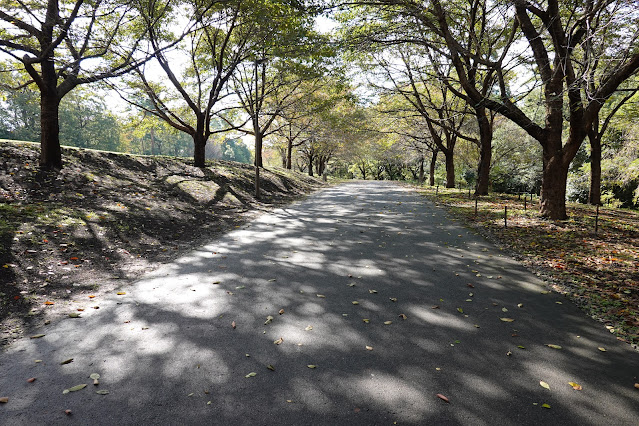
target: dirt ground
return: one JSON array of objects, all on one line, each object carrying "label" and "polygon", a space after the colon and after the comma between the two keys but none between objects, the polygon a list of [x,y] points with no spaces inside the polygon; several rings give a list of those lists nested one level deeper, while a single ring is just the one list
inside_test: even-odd
[{"label": "dirt ground", "polygon": [[0,142],[0,336],[0,346],[4,346],[25,335],[31,327],[78,314],[75,301],[112,292],[144,273],[179,256],[194,247],[242,224],[266,210],[301,197],[323,185],[321,181],[296,173],[280,169],[261,171],[261,200],[254,198],[254,167],[237,163],[217,161],[202,169],[191,166],[188,159],[138,156],[69,148],[63,150],[64,167],[61,172],[45,173],[38,168],[38,144]]}]

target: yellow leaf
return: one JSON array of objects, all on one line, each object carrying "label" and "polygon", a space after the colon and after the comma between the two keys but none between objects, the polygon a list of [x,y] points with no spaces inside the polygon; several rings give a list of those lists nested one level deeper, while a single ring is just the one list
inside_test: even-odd
[{"label": "yellow leaf", "polygon": [[514,319],[510,318],[500,318],[501,321],[506,322],[511,322],[515,321]]},{"label": "yellow leaf", "polygon": [[371,346],[366,346],[366,350],[372,351],[373,349],[373,347]]},{"label": "yellow leaf", "polygon": [[310,369],[314,369],[318,366],[314,365],[308,365],[306,366]]},{"label": "yellow leaf", "polygon": [[122,291],[115,293],[118,295],[126,295],[126,292]]},{"label": "yellow leaf", "polygon": [[360,303],[357,301],[352,301],[351,303],[354,305],[358,305]]},{"label": "yellow leaf", "polygon": [[277,345],[281,345],[279,344],[283,343],[283,337],[280,337],[280,338],[274,341],[273,343]]},{"label": "yellow leaf", "polygon": [[562,347],[558,345],[550,344],[546,344],[546,346],[547,346],[554,349],[562,349]]},{"label": "yellow leaf", "polygon": [[582,390],[582,386],[574,382],[569,382],[568,384],[574,388],[572,389],[578,390]]},{"label": "yellow leaf", "polygon": [[598,347],[598,351],[599,350],[603,352],[606,352],[606,349],[602,347]]},{"label": "yellow leaf", "polygon": [[389,325],[392,324],[392,321],[385,321],[384,323],[385,325]]},{"label": "yellow leaf", "polygon": [[549,390],[550,390],[550,386],[545,382],[543,381],[541,381],[539,382],[540,386],[541,386]]}]

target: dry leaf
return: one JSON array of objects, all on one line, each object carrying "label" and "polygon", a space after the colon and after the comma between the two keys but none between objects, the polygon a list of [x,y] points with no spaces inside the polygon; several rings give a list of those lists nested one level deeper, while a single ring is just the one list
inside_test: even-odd
[{"label": "dry leaf", "polygon": [[399,317],[400,318],[404,320],[408,319],[406,318],[408,317],[404,314],[400,314]]},{"label": "dry leaf", "polygon": [[314,369],[318,366],[314,365],[308,365],[306,366],[310,369]]},{"label": "dry leaf", "polygon": [[371,289],[368,290],[370,294],[374,294],[378,293],[377,290]]},{"label": "dry leaf", "polygon": [[634,386],[636,389],[639,389],[639,383],[635,383]]},{"label": "dry leaf", "polygon": [[251,372],[244,377],[247,378],[255,377],[258,374],[255,372]]},{"label": "dry leaf", "polygon": [[68,364],[72,362],[73,362],[73,358],[69,359],[68,359],[61,362],[60,365],[63,365]]},{"label": "dry leaf", "polygon": [[549,390],[550,390],[550,386],[545,382],[543,381],[541,381],[539,382],[540,386],[541,386]]},{"label": "dry leaf", "polygon": [[319,298],[326,298],[326,296],[322,294],[317,294],[316,296]]},{"label": "dry leaf", "polygon": [[568,384],[574,388],[572,389],[578,390],[582,390],[582,386],[574,382],[569,382]]},{"label": "dry leaf", "polygon": [[283,315],[285,313],[284,309],[280,309],[278,313],[280,314],[278,315]]},{"label": "dry leaf", "polygon": [[34,377],[30,378],[26,381],[29,383],[32,383],[37,379]]},{"label": "dry leaf", "polygon": [[277,345],[281,345],[279,344],[283,343],[283,337],[280,337],[280,338],[274,341],[273,343]]},{"label": "dry leaf", "polygon": [[67,315],[71,318],[80,318],[81,316],[81,314],[77,312],[72,312],[74,313],[70,313]]},{"label": "dry leaf", "polygon": [[370,321],[369,319],[365,318],[363,319],[362,320],[362,321],[368,324]]},{"label": "dry leaf", "polygon": [[126,292],[121,291],[119,292],[115,293],[118,295],[126,295]]},{"label": "dry leaf", "polygon": [[54,305],[55,303],[51,301],[45,301],[44,304],[47,305]]},{"label": "dry leaf", "polygon": [[234,320],[231,324],[232,328],[235,329],[236,327],[236,323]]},{"label": "dry leaf", "polygon": [[391,302],[396,302],[397,300],[397,298],[393,297],[389,298],[389,300],[393,301]]},{"label": "dry leaf", "polygon": [[599,350],[603,352],[606,352],[606,349],[602,347],[598,347],[598,351]]},{"label": "dry leaf", "polygon": [[436,396],[442,400],[447,403],[450,403],[449,399],[445,396],[441,394],[437,394]]},{"label": "dry leaf", "polygon": [[273,320],[274,318],[270,315],[266,317],[266,320],[264,324],[266,325],[270,324]]},{"label": "dry leaf", "polygon": [[502,312],[508,312],[508,309],[504,307],[500,310],[502,310]]},{"label": "dry leaf", "polygon": [[351,303],[354,305],[358,305],[360,303],[357,301],[352,301]]},{"label": "dry leaf", "polygon": [[432,309],[438,309],[441,307],[437,305],[435,305],[430,308]]},{"label": "dry leaf", "polygon": [[373,349],[373,347],[371,346],[366,346],[366,350],[372,351]]},{"label": "dry leaf", "polygon": [[44,337],[46,335],[44,334],[37,334],[29,337],[32,339],[35,339]]},{"label": "dry leaf", "polygon": [[305,331],[309,331],[313,330],[313,326],[312,325],[308,325],[305,329]]},{"label": "dry leaf", "polygon": [[8,397],[0,397],[0,403],[8,403]]},{"label": "dry leaf", "polygon": [[389,325],[392,324],[392,321],[385,321],[384,323],[385,325]]},{"label": "dry leaf", "polygon": [[562,347],[558,345],[550,344],[546,344],[546,346],[547,346],[554,349],[562,349]]},{"label": "dry leaf", "polygon": [[515,321],[514,319],[510,318],[500,318],[501,321],[506,322],[511,322]]},{"label": "dry leaf", "polygon": [[72,413],[72,411],[68,409],[63,412],[67,415],[71,415]]},{"label": "dry leaf", "polygon": [[269,364],[269,365],[266,366],[266,368],[272,371],[275,371],[275,367],[274,366]]}]

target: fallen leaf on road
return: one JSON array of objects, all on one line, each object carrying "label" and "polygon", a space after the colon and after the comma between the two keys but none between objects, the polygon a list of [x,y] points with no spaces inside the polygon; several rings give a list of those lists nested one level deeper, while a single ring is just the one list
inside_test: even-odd
[{"label": "fallen leaf on road", "polygon": [[305,331],[309,331],[313,330],[313,326],[311,325],[310,325],[306,327],[305,330]]},{"label": "fallen leaf on road", "polygon": [[463,309],[459,307],[457,309],[458,312],[463,314]]},{"label": "fallen leaf on road", "polygon": [[275,367],[274,366],[269,364],[269,365],[266,366],[266,368],[272,371],[275,371]]},{"label": "fallen leaf on road", "polygon": [[519,308],[523,308],[524,305],[521,303],[520,303],[516,306]]},{"label": "fallen leaf on road", "polygon": [[37,379],[34,377],[30,378],[26,381],[29,383],[32,383]]},{"label": "fallen leaf on road", "polygon": [[236,328],[236,324],[234,320],[231,324],[232,328],[235,329]]},{"label": "fallen leaf on road", "polygon": [[51,301],[46,301],[45,300],[44,305],[54,305],[55,303]]},{"label": "fallen leaf on road", "polygon": [[582,386],[574,382],[569,382],[568,384],[574,388],[572,389],[578,390],[582,390]]},{"label": "fallen leaf on road", "polygon": [[635,383],[634,386],[636,389],[639,389],[639,383]]},{"label": "fallen leaf on road", "polygon": [[365,318],[363,319],[362,320],[362,321],[368,324],[370,321],[369,319]]},{"label": "fallen leaf on road", "polygon": [[441,308],[437,305],[435,305],[430,308],[432,309],[437,309]]},{"label": "fallen leaf on road", "polygon": [[393,301],[391,302],[396,302],[397,300],[397,298],[393,297],[389,298],[389,300]]},{"label": "fallen leaf on road", "polygon": [[88,298],[92,299],[96,297],[95,295],[89,295]]},{"label": "fallen leaf on road", "polygon": [[378,293],[377,290],[371,289],[368,290],[370,294],[374,294]]},{"label": "fallen leaf on road", "polygon": [[598,347],[598,351],[599,350],[603,352],[606,352],[606,349],[602,347]]},{"label": "fallen leaf on road", "polygon": [[100,374],[96,373],[92,373],[89,377],[94,380],[93,384],[96,385],[100,384],[99,383]]},{"label": "fallen leaf on road", "polygon": [[110,392],[107,390],[99,390],[95,392],[97,393],[95,394],[104,395],[108,395]]},{"label": "fallen leaf on road", "polygon": [[68,409],[63,411],[65,412],[64,413],[67,415],[71,415],[72,413],[72,411]]},{"label": "fallen leaf on road", "polygon": [[35,339],[44,337],[46,335],[44,334],[37,334],[29,337],[32,339]]},{"label": "fallen leaf on road", "polygon": [[539,382],[540,386],[541,386],[549,390],[550,390],[550,386],[545,382],[543,381],[541,381]]},{"label": "fallen leaf on road", "polygon": [[502,312],[508,312],[508,309],[504,307],[502,308]]},{"label": "fallen leaf on road", "polygon": [[437,394],[436,396],[442,400],[447,403],[450,403],[449,399],[445,396],[441,394]]},{"label": "fallen leaf on road", "polygon": [[511,322],[515,321],[514,319],[510,318],[500,318],[501,321],[506,322]]},{"label": "fallen leaf on road", "polygon": [[549,347],[549,348],[558,349],[562,349],[562,347],[558,345],[552,344],[547,344],[545,345]]},{"label": "fallen leaf on road", "polygon": [[280,337],[280,338],[274,341],[273,343],[277,345],[281,345],[279,344],[283,343],[283,337]]},{"label": "fallen leaf on road", "polygon": [[251,372],[249,373],[244,377],[247,378],[255,377],[258,374],[255,372]]},{"label": "fallen leaf on road", "polygon": [[373,347],[371,346],[366,346],[366,350],[372,351],[373,349]]},{"label": "fallen leaf on road", "polygon": [[326,298],[326,296],[322,294],[317,294],[316,296],[319,298]]},{"label": "fallen leaf on road", "polygon": [[274,318],[270,315],[266,317],[266,320],[264,324],[266,325],[270,324],[273,320]]},{"label": "fallen leaf on road", "polygon": [[80,318],[81,316],[81,314],[76,312],[72,312],[74,313],[70,313],[69,312],[68,317],[73,318]]},{"label": "fallen leaf on road", "polygon": [[120,295],[126,295],[126,292],[120,291],[122,292],[118,292],[115,294]]},{"label": "fallen leaf on road", "polygon": [[399,317],[400,318],[403,320],[406,320],[407,318],[408,317],[404,314],[400,314]]},{"label": "fallen leaf on road", "polygon": [[541,405],[543,406],[541,407],[548,409],[552,408],[551,407],[549,404],[545,403]]},{"label": "fallen leaf on road", "polygon": [[360,303],[357,301],[352,301],[351,303],[354,305],[358,305]]},{"label": "fallen leaf on road", "polygon": [[80,384],[64,390],[63,393],[64,394],[68,394],[66,393],[78,391],[83,389],[88,385],[84,384]]},{"label": "fallen leaf on road", "polygon": [[389,325],[392,324],[392,321],[385,321],[384,323],[385,325]]},{"label": "fallen leaf on road", "polygon": [[63,365],[68,364],[72,362],[73,362],[73,358],[69,359],[68,359],[61,362],[60,365]]},{"label": "fallen leaf on road", "polygon": [[310,369],[314,369],[318,366],[314,365],[308,365],[306,366]]},{"label": "fallen leaf on road", "polygon": [[280,314],[278,315],[283,315],[285,313],[284,309],[280,309],[278,313]]}]

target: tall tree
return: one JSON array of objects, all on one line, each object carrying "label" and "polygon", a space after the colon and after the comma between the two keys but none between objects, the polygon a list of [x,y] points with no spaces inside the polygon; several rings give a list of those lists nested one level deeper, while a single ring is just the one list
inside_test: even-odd
[{"label": "tall tree", "polygon": [[40,166],[49,169],[58,169],[62,167],[62,161],[59,134],[59,115],[60,101],[72,90],[79,85],[98,81],[127,73],[149,58],[145,55],[138,55],[141,37],[148,29],[140,24],[134,2],[127,2],[116,0],[98,0],[89,2],[84,0],[50,0],[44,1],[23,0],[1,2],[0,19],[5,24],[0,31],[0,51],[6,53],[21,66],[26,75],[26,80],[14,86],[19,87],[35,83],[40,93],[40,128],[41,149]]}]

